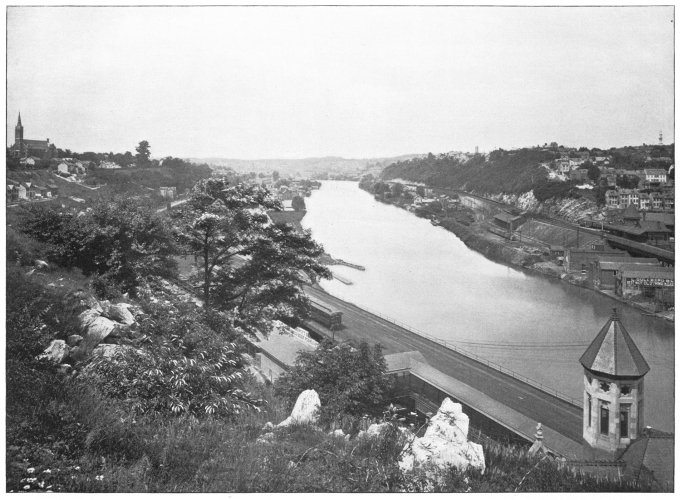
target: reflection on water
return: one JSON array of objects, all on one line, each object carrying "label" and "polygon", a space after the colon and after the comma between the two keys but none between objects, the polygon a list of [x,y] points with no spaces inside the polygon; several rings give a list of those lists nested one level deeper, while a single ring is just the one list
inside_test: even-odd
[{"label": "reflection on water", "polygon": [[377,202],[353,182],[324,181],[322,187],[306,200],[308,212],[302,222],[334,257],[365,266],[366,272],[337,266],[338,273],[355,283],[349,287],[336,280],[323,282],[323,287],[331,293],[356,304],[390,317],[437,337],[455,342],[460,347],[549,386],[574,398],[582,398],[582,368],[577,360],[610,316],[613,307],[617,307],[622,321],[651,367],[646,379],[645,423],[666,430],[673,430],[674,408],[674,333],[672,323],[644,315],[605,296],[551,279],[529,275],[489,260],[468,248],[453,234],[401,209]]}]

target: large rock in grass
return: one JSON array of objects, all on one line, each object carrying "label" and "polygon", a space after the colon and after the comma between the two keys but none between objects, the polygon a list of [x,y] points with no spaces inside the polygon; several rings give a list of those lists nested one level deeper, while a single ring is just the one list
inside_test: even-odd
[{"label": "large rock in grass", "polygon": [[125,325],[131,325],[135,323],[135,319],[133,315],[129,309],[130,305],[125,303],[120,303],[118,304],[110,304],[103,309],[102,315],[112,320]]},{"label": "large rock in grass", "polygon": [[294,407],[290,416],[276,426],[279,427],[284,427],[296,424],[314,424],[318,421],[320,405],[320,400],[318,394],[315,390],[304,390],[298,397]]},{"label": "large rock in grass", "polygon": [[442,468],[453,466],[460,470],[464,470],[470,467],[479,469],[483,472],[485,468],[485,464],[482,446],[475,443],[468,442],[467,437],[469,425],[469,417],[463,413],[461,405],[446,398],[443,402],[437,413],[431,420],[423,437],[414,439],[412,444],[406,446],[403,457],[399,463],[400,468],[405,471],[411,470],[415,467],[427,465]]},{"label": "large rock in grass", "polygon": [[99,315],[99,311],[92,309],[88,309],[79,315],[80,324],[87,330],[85,336],[78,349],[79,349],[81,356],[89,354],[93,349],[121,325],[105,317]]},{"label": "large rock in grass", "polygon": [[53,340],[50,344],[41,355],[39,355],[37,359],[46,360],[55,364],[61,364],[64,359],[68,356],[69,352],[69,348],[64,340]]}]

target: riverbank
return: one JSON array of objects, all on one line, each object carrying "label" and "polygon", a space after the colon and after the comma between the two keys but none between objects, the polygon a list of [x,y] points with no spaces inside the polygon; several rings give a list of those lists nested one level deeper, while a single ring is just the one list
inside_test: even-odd
[{"label": "riverbank", "polygon": [[[594,288],[582,274],[568,273],[565,268],[543,258],[543,252],[536,249],[529,248],[527,245],[505,239],[487,230],[482,223],[478,221],[464,224],[458,221],[461,217],[438,217],[438,225],[453,233],[469,248],[483,255],[493,261],[513,268],[529,274],[560,280],[569,284],[597,292],[618,302],[642,311],[647,315],[665,319],[670,322],[674,322],[674,311],[667,311],[657,312],[651,307],[646,304],[624,299],[616,294]],[[408,211],[405,203],[400,203],[400,198],[392,199],[375,196],[376,201],[398,207]]]}]

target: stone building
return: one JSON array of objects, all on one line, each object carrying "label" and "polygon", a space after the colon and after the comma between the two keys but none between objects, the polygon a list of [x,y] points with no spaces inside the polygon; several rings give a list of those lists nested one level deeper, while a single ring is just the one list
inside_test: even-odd
[{"label": "stone building", "polygon": [[584,369],[583,438],[591,448],[614,455],[642,435],[644,424],[644,389],[643,378],[650,368],[630,336],[621,323],[615,308],[613,314],[581,357],[580,362]]}]

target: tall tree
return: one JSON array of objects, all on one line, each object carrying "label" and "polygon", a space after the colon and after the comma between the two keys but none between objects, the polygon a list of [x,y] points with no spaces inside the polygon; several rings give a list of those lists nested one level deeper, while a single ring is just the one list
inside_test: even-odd
[{"label": "tall tree", "polygon": [[135,156],[137,162],[137,166],[144,166],[148,164],[150,156],[150,151],[149,142],[143,139],[136,148],[137,153]]},{"label": "tall tree", "polygon": [[306,209],[306,205],[304,200],[301,196],[297,195],[292,198],[292,199],[291,203],[292,207],[295,211],[302,211]]},{"label": "tall tree", "polygon": [[276,317],[293,318],[305,311],[307,302],[300,289],[304,279],[302,272],[312,279],[331,276],[329,271],[317,262],[323,251],[322,247],[314,242],[308,232],[297,232],[289,225],[271,223],[265,211],[281,209],[280,201],[274,199],[266,189],[256,185],[230,185],[225,178],[211,178],[199,182],[194,188],[190,199],[176,214],[179,240],[190,254],[194,255],[201,266],[199,281],[206,307],[232,311],[242,320],[248,317],[252,319]]}]

